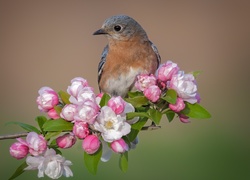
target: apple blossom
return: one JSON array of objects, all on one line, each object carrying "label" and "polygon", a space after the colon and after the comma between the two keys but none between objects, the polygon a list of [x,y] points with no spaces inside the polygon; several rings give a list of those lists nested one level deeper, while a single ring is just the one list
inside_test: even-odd
[{"label": "apple blossom", "polygon": [[89,127],[88,123],[81,121],[76,121],[74,124],[73,128],[73,132],[79,139],[83,139],[87,137],[89,135],[90,131],[89,132]]},{"label": "apple blossom", "polygon": [[97,102],[86,100],[88,101],[86,101],[82,104],[77,107],[77,112],[75,116],[74,117],[75,120],[78,121],[82,121],[86,122],[90,124],[93,124],[98,114],[100,108],[99,107],[96,103]]},{"label": "apple blossom", "polygon": [[77,97],[78,94],[80,90],[84,87],[88,86],[88,84],[87,80],[84,79],[80,77],[77,77],[71,80],[71,86],[68,86],[67,91],[71,96],[76,97]]},{"label": "apple blossom", "polygon": [[59,178],[63,175],[67,177],[73,176],[73,174],[69,166],[72,165],[71,161],[67,160],[59,154],[56,154],[55,150],[53,149],[47,149],[44,155],[45,156],[38,156],[34,157],[32,156],[28,156],[26,160],[27,165],[29,165],[23,170],[34,170],[38,169],[38,178],[43,177],[44,177],[44,173],[45,174],[52,179],[57,179]]},{"label": "apple blossom", "polygon": [[74,119],[74,117],[77,111],[77,105],[73,104],[66,104],[63,108],[60,114],[60,118],[61,117],[66,120],[69,121],[73,121]]},{"label": "apple blossom", "polygon": [[167,80],[171,80],[172,76],[178,72],[179,70],[179,68],[176,63],[174,63],[171,61],[167,61],[167,62],[161,65],[160,66],[157,70],[156,73],[156,77],[160,80],[164,82],[169,81]]},{"label": "apple blossom", "polygon": [[114,152],[119,153],[124,153],[124,152],[129,150],[129,147],[127,143],[121,138],[121,139],[113,141],[110,146],[111,146],[111,148]]},{"label": "apple blossom", "polygon": [[111,97],[111,99],[109,100],[107,105],[117,114],[121,114],[124,110],[126,103],[120,96],[116,96],[118,97]]},{"label": "apple blossom", "polygon": [[25,157],[29,152],[29,147],[28,147],[26,142],[20,138],[16,139],[20,142],[16,142],[11,145],[9,151],[12,157],[16,158],[17,159],[21,159]]},{"label": "apple blossom", "polygon": [[157,100],[160,98],[161,92],[160,88],[156,85],[151,85],[153,86],[150,86],[146,89],[145,89],[143,93],[147,99],[148,99],[153,102],[159,101]]},{"label": "apple blossom", "polygon": [[179,118],[181,122],[185,123],[189,123],[190,122],[188,117],[182,114],[179,114]]},{"label": "apple blossom", "polygon": [[63,135],[56,138],[56,142],[58,146],[59,147],[64,149],[72,147],[75,143],[76,142],[76,138],[74,134],[72,133],[67,133]]},{"label": "apple blossom", "polygon": [[94,154],[99,149],[101,142],[100,142],[98,137],[95,135],[90,135],[86,137],[83,141],[82,146],[85,152],[89,154]]},{"label": "apple blossom", "polygon": [[174,104],[169,104],[169,108],[173,111],[175,112],[179,112],[183,110],[185,108],[185,104],[182,98],[177,98],[176,103]]},{"label": "apple blossom", "polygon": [[56,119],[60,118],[60,117],[54,108],[53,108],[49,110],[47,114],[48,114],[48,116],[52,119]]},{"label": "apple blossom", "polygon": [[149,75],[145,74],[140,74],[142,75],[138,75],[137,78],[136,83],[135,81],[135,86],[138,90],[143,91],[147,88],[152,85],[155,85],[156,83],[156,78],[153,74]]},{"label": "apple blossom", "polygon": [[197,87],[195,79],[193,75],[191,74],[184,74],[184,72],[183,71],[179,71],[178,74],[173,75],[172,79],[168,82],[168,88],[173,89],[177,92],[178,96],[179,97],[188,102],[192,104],[196,103],[198,100],[197,91]]},{"label": "apple blossom", "polygon": [[107,106],[103,106],[100,113],[97,117],[97,118],[93,126],[96,130],[100,131],[104,141],[108,142],[112,142],[119,139],[123,136],[128,135],[126,134],[130,133],[131,127],[126,121],[126,117],[122,117],[121,115],[116,115],[114,111],[109,107]]},{"label": "apple blossom", "polygon": [[69,101],[74,104],[79,105],[80,105],[86,101],[88,100],[92,101],[96,101],[96,96],[94,92],[92,87],[86,86],[87,87],[83,87],[79,92],[76,97],[72,96],[70,96]]},{"label": "apple blossom", "polygon": [[27,146],[28,144],[30,154],[34,156],[38,156],[40,154],[44,153],[44,152],[47,148],[47,142],[43,136],[41,135],[36,134],[38,133],[33,132],[29,132],[26,138]]},{"label": "apple blossom", "polygon": [[59,99],[57,94],[54,90],[49,87],[44,87],[40,88],[38,92],[39,94],[39,96],[38,96],[36,101],[38,105],[38,109],[44,112],[46,112],[53,108],[53,107],[59,103]]}]

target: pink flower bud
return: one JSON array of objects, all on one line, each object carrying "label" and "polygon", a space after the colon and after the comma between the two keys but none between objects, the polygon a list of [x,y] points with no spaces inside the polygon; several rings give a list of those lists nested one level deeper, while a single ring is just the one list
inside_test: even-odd
[{"label": "pink flower bud", "polygon": [[21,159],[25,157],[29,152],[29,150],[28,146],[20,142],[16,142],[14,143],[10,146],[10,147],[9,151],[12,157],[13,157],[17,159]]},{"label": "pink flower bud", "polygon": [[126,145],[126,143],[121,137],[121,139],[113,141],[111,144],[111,148],[114,152],[119,153],[124,153],[124,152],[129,150],[129,147],[127,143]]},{"label": "pink flower bud", "polygon": [[171,79],[174,74],[178,74],[177,73],[179,70],[179,68],[176,63],[174,63],[171,61],[167,61],[166,63],[161,65],[156,72],[156,77],[160,80],[164,82],[165,82]]},{"label": "pink flower bud", "polygon": [[80,105],[86,101],[96,101],[96,96],[94,92],[94,89],[91,87],[88,86],[81,88],[81,91],[80,89],[76,97],[72,96],[70,96],[69,101],[74,104]]},{"label": "pink flower bud", "polygon": [[97,104],[96,102],[91,101],[87,100],[89,101],[85,101],[84,103],[77,107],[77,112],[75,116],[74,117],[75,120],[78,121],[82,121],[86,122],[90,124],[93,124],[94,123],[97,116],[100,108]]},{"label": "pink flower bud", "polygon": [[155,85],[156,83],[156,78],[153,74],[149,75],[146,74],[142,74],[137,76],[137,81],[135,82],[135,86],[138,90],[143,91],[150,86]]},{"label": "pink flower bud", "polygon": [[181,122],[185,123],[189,123],[190,122],[188,117],[182,114],[179,114],[179,118]]},{"label": "pink flower bud", "polygon": [[177,104],[169,104],[169,108],[173,111],[175,112],[179,112],[183,110],[185,107],[185,106],[184,102],[182,98],[177,98],[176,103]]},{"label": "pink flower bud", "polygon": [[116,96],[118,97],[112,97],[108,102],[108,106],[117,114],[121,114],[124,110],[126,103],[120,96]]},{"label": "pink flower bud", "polygon": [[142,92],[144,93],[145,97],[147,97],[150,101],[155,102],[160,98],[161,92],[160,88],[158,86],[154,85],[151,86],[144,90],[146,91]]},{"label": "pink flower bud", "polygon": [[67,92],[72,96],[74,97],[78,97],[77,96],[80,90],[84,87],[88,86],[88,84],[87,80],[84,79],[80,77],[77,77],[71,80],[71,86],[68,86]]},{"label": "pink flower bud", "polygon": [[48,112],[48,116],[52,119],[57,119],[61,117],[57,114],[57,113],[55,109],[53,108],[52,110],[51,108]]},{"label": "pink flower bud", "polygon": [[56,140],[56,142],[58,146],[59,147],[64,149],[72,147],[75,143],[76,142],[76,138],[74,134],[72,133],[68,133],[66,134],[65,134],[61,136],[59,136]]},{"label": "pink flower bud", "polygon": [[73,132],[79,139],[83,139],[87,137],[89,134],[90,133],[88,124],[86,122],[80,121],[76,121],[74,124],[73,128]]},{"label": "pink flower bud", "polygon": [[95,135],[90,135],[86,137],[83,141],[83,142],[82,146],[85,152],[89,154],[94,154],[98,150],[100,146],[100,142],[97,136]]},{"label": "pink flower bud", "polygon": [[59,99],[57,93],[52,89],[48,87],[43,87],[37,92],[39,92],[39,96],[38,96],[36,101],[38,105],[38,109],[44,112],[46,112],[53,108],[53,107],[59,103]]},{"label": "pink flower bud", "polygon": [[77,110],[77,106],[73,104],[68,104],[64,106],[60,114],[60,116],[64,119],[68,121],[70,121],[74,120],[74,116],[75,116]]},{"label": "pink flower bud", "polygon": [[30,134],[29,132],[26,138],[27,146],[28,144],[30,154],[34,156],[39,156],[37,155],[44,153],[47,148],[47,142],[43,136],[42,135],[38,135],[38,134],[34,132],[30,132]]}]

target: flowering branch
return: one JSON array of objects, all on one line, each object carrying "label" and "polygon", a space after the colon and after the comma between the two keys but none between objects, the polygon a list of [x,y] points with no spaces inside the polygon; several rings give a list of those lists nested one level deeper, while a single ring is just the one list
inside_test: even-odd
[{"label": "flowering branch", "polygon": [[[84,164],[91,174],[96,174],[98,165],[100,161],[106,162],[110,159],[112,152],[116,153],[120,155],[119,166],[123,172],[127,171],[128,165],[128,153],[131,149],[135,149],[138,143],[138,136],[140,131],[145,130],[155,130],[161,128],[160,123],[164,115],[170,123],[177,116],[183,124],[190,122],[189,118],[206,119],[211,117],[210,113],[200,105],[200,97],[197,91],[197,84],[195,79],[196,73],[184,74],[175,63],[168,61],[158,68],[155,75],[141,74],[137,76],[135,84],[136,91],[130,91],[125,99],[119,96],[113,97],[105,93],[95,94],[92,88],[85,79],[78,77],[71,80],[71,85],[67,87],[67,92],[61,91],[57,93],[50,87],[43,87],[38,91],[39,95],[37,98],[38,109],[47,114],[48,118],[44,116],[37,116],[36,121],[39,128],[20,122],[11,122],[8,124],[17,124],[28,132],[9,135],[4,135],[0,136],[0,140],[17,138],[17,142],[13,143],[10,148],[10,155],[17,159],[22,159],[26,157],[26,161],[18,168],[11,178],[13,179],[28,170],[38,170],[38,177],[43,177],[46,175],[53,179],[57,179],[63,175],[67,177],[74,176],[69,166],[72,165],[71,161],[65,159],[62,155],[60,149],[72,148],[78,139],[82,142],[82,146],[84,154]],[[145,124],[150,121],[152,125],[146,126]],[[25,140],[21,138],[26,136]]]}]

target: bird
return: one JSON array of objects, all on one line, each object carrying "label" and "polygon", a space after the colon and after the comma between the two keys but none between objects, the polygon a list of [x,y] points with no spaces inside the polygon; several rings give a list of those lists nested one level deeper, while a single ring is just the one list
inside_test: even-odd
[{"label": "bird", "polygon": [[105,35],[108,40],[108,44],[105,46],[101,56],[101,59],[98,65],[98,84],[100,92],[108,94],[112,96],[116,96],[127,97],[127,93],[134,88],[135,83],[137,75],[142,74],[154,74],[159,66],[161,59],[157,48],[148,38],[147,34],[140,24],[135,20],[133,18],[126,15],[116,15],[112,16],[105,20],[100,29],[94,32],[93,35]]}]

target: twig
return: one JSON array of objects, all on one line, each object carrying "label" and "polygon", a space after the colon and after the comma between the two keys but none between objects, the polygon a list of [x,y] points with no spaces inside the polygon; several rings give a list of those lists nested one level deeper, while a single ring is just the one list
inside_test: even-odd
[{"label": "twig", "polygon": [[2,135],[0,136],[0,140],[10,139],[14,139],[19,137],[23,137],[27,136],[28,132],[24,132],[22,133],[12,134],[6,135]]}]

